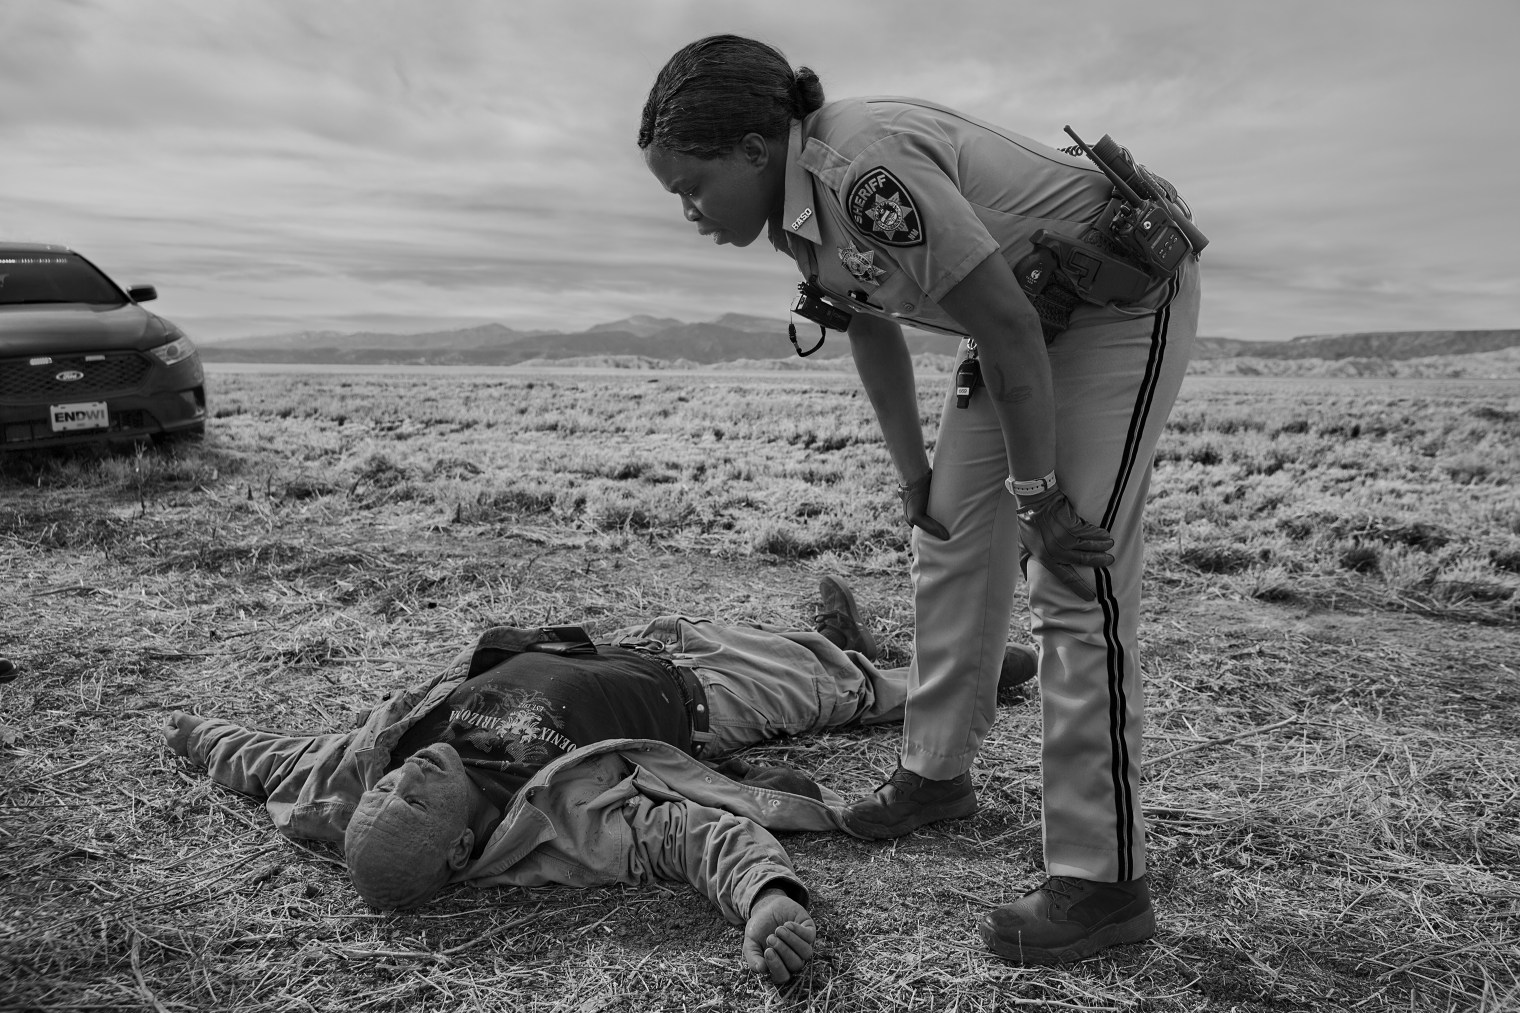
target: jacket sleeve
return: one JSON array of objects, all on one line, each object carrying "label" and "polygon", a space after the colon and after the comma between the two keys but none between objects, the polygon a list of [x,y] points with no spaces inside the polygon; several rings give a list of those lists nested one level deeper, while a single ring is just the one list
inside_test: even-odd
[{"label": "jacket sleeve", "polygon": [[323,739],[341,738],[335,735],[300,736],[286,735],[247,728],[222,719],[209,719],[195,729],[188,743],[188,759],[205,768],[213,781],[243,793],[262,799],[273,794],[286,779],[302,767],[302,758],[318,750]]},{"label": "jacket sleeve", "polygon": [[341,841],[347,820],[365,786],[348,750],[357,733],[293,736],[251,729],[220,719],[209,719],[196,728],[188,741],[188,760],[205,767],[212,780],[236,791],[263,799],[276,828],[286,836]]},{"label": "jacket sleeve", "polygon": [[768,886],[778,886],[806,907],[809,894],[794,871],[785,849],[770,833],[753,820],[692,802],[679,800],[660,802],[641,794],[628,799],[621,809],[630,831],[629,871],[639,882],[654,879],[685,881],[712,901],[731,924],[743,924],[756,898]]}]

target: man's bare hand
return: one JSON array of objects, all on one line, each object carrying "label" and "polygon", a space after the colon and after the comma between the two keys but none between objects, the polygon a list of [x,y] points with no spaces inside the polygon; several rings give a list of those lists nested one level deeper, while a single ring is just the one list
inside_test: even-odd
[{"label": "man's bare hand", "polygon": [[816,932],[814,922],[806,909],[781,890],[772,888],[763,891],[752,907],[745,929],[743,956],[749,968],[758,973],[767,973],[776,984],[784,984],[811,959]]},{"label": "man's bare hand", "polygon": [[170,715],[162,729],[168,748],[179,756],[188,758],[188,745],[191,734],[206,719],[199,716],[176,710]]}]

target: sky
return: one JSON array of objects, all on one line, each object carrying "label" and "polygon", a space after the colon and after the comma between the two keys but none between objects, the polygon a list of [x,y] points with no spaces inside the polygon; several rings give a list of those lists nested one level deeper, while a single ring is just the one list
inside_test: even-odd
[{"label": "sky", "polygon": [[906,95],[938,101],[1049,144],[1066,145],[1065,124],[1091,142],[1107,132],[1179,187],[1211,243],[1203,255],[1202,335],[1252,340],[1359,331],[1520,328],[1520,59],[1520,0],[966,0],[0,0],[0,239],[70,244],[124,284],[155,283],[161,295],[154,307],[201,341],[306,331],[415,333],[484,323],[572,331],[641,313],[698,322],[733,312],[785,319],[798,280],[795,265],[762,240],[744,250],[710,245],[647,171],[635,142],[643,100],[660,66],[685,43],[724,31],[761,38],[819,74],[827,96]]}]

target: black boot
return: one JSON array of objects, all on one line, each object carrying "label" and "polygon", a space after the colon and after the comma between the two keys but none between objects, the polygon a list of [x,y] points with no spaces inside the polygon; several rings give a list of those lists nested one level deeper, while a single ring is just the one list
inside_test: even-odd
[{"label": "black boot", "polygon": [[997,908],[980,922],[979,931],[985,943],[999,956],[1017,964],[1061,964],[1090,957],[1105,947],[1145,940],[1155,934],[1156,924],[1146,878],[1123,882],[1107,883],[1057,875],[1010,904]]},{"label": "black boot", "polygon": [[978,807],[969,772],[944,780],[930,780],[900,766],[886,782],[877,788],[871,797],[852,804],[845,811],[844,820],[846,828],[857,836],[873,839],[899,837],[927,823],[973,815]]},{"label": "black boot", "polygon": [[998,684],[998,692],[1002,693],[1026,683],[1033,679],[1037,673],[1037,653],[1033,648],[1024,645],[1010,644],[1005,647],[1005,654],[1002,662]]},{"label": "black boot", "polygon": [[843,649],[856,651],[873,662],[877,657],[877,646],[870,632],[861,622],[853,595],[841,577],[825,576],[819,580],[820,608],[814,618],[815,629],[833,643]]}]

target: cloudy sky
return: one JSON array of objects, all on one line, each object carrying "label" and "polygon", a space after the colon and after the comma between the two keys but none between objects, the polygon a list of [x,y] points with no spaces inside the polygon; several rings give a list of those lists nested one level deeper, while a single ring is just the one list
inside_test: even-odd
[{"label": "cloudy sky", "polygon": [[638,313],[708,321],[728,311],[785,317],[796,269],[762,242],[744,250],[713,247],[680,218],[677,202],[648,176],[634,142],[642,101],[660,65],[686,41],[725,30],[762,38],[820,74],[828,95],[899,94],[935,99],[1049,143],[1066,144],[1065,123],[1090,141],[1108,132],[1182,189],[1207,236],[1202,334],[1259,340],[1344,331],[1520,327],[1520,76],[1514,51],[1520,20],[1517,0],[967,0],[5,0],[0,6],[0,238],[70,243],[124,283],[157,283],[160,310],[203,340],[322,329],[407,332],[496,321],[512,327],[574,330]]}]

